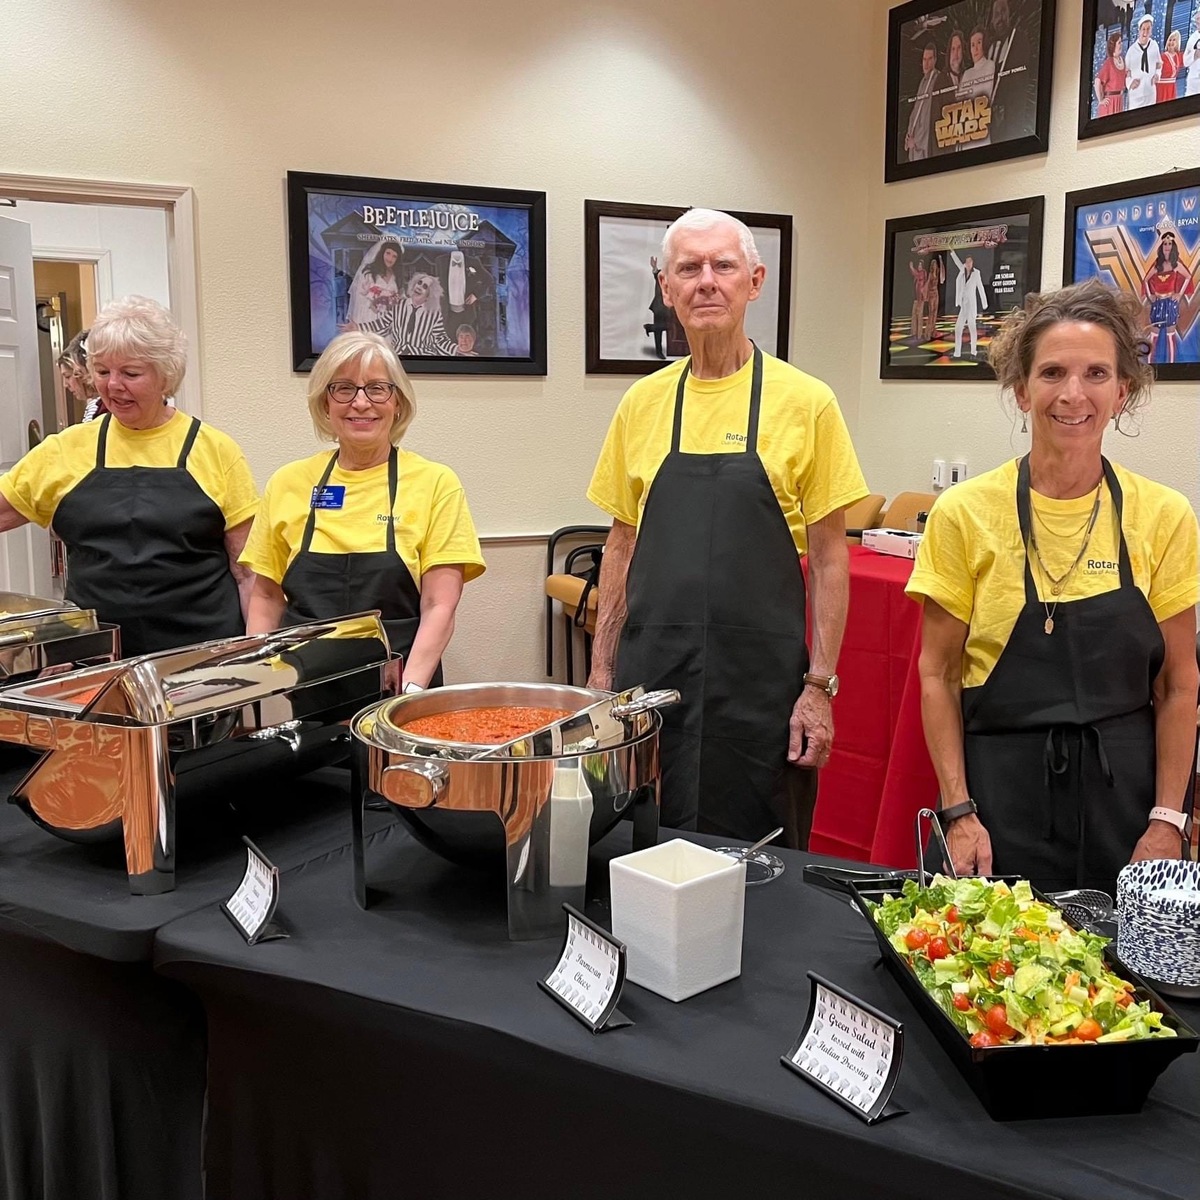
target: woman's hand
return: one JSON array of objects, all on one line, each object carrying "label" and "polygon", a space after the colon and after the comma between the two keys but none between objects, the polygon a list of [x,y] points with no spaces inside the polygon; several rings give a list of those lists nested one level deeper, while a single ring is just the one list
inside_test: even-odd
[{"label": "woman's hand", "polygon": [[1131,863],[1145,860],[1176,859],[1182,857],[1182,840],[1179,832],[1165,821],[1151,820],[1146,830],[1135,845],[1130,861]]},{"label": "woman's hand", "polygon": [[357,331],[360,327],[356,322],[348,321],[337,326],[339,332],[343,333]]},{"label": "woman's hand", "polygon": [[954,870],[959,876],[974,875],[990,875],[992,868],[992,851],[989,833],[976,815],[968,815],[951,821],[945,832]]}]

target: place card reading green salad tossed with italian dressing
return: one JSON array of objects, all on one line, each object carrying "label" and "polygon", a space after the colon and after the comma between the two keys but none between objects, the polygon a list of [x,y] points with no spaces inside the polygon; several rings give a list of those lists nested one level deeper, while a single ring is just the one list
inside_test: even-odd
[{"label": "place card reading green salad tossed with italian dressing", "polygon": [[936,874],[926,889],[906,880],[901,893],[870,905],[872,917],[933,998],[976,1047],[1007,1045],[1100,1043],[1177,1036],[1148,1002],[1136,1000],[1134,985],[1107,970],[1102,956],[1109,939],[1069,926],[1058,908],[1035,898],[1027,880],[1010,885],[981,878],[951,879]]}]

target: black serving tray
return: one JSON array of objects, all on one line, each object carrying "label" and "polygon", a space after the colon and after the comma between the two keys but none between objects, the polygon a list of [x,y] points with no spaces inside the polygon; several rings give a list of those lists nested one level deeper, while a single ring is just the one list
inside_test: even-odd
[{"label": "black serving tray", "polygon": [[[1023,1119],[1139,1113],[1159,1074],[1176,1058],[1200,1047],[1200,1037],[1137,975],[1106,948],[1105,963],[1116,976],[1129,980],[1176,1031],[1177,1037],[1090,1045],[1013,1045],[979,1048],[973,1046],[927,991],[902,955],[896,951],[868,909],[868,901],[880,902],[885,894],[897,894],[903,882],[866,879],[847,883],[847,889],[874,932],[884,960],[993,1119],[1000,1121]],[[1037,899],[1052,903],[1036,891]]]}]

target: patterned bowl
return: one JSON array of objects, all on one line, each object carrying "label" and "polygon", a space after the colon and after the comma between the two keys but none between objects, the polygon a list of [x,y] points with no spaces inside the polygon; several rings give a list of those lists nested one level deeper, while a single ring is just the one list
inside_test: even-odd
[{"label": "patterned bowl", "polygon": [[1121,960],[1160,990],[1177,995],[1200,995],[1200,864],[1183,860],[1148,860],[1125,866],[1118,876],[1117,898],[1119,927],[1117,952]]}]

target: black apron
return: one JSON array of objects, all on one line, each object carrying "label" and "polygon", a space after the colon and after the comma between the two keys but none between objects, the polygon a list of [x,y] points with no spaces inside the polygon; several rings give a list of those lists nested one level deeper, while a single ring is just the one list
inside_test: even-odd
[{"label": "black apron", "polygon": [[244,621],[225,543],[225,516],[185,467],[202,422],[193,418],[175,467],[106,467],[106,448],[111,414],[101,417],[95,467],[59,502],[52,526],[67,547],[67,598],[82,607],[95,608],[100,619],[121,626],[122,653],[129,657],[244,633]]},{"label": "black apron", "polygon": [[764,362],[755,347],[745,452],[687,455],[679,450],[688,363],[683,366],[676,393],[671,448],[651,483],[627,580],[627,618],[619,642],[614,675],[618,690],[641,683],[649,689],[678,688],[683,702],[663,710],[661,743],[661,815],[663,824],[755,840],[780,824],[781,791],[786,790],[786,758],[790,715],[803,687],[809,658],[805,642],[805,587],[796,545],[756,448]]},{"label": "black apron", "polygon": [[[1104,477],[1112,499],[1119,536],[1119,587],[1114,591],[1058,605],[1053,611],[1053,633],[1045,634],[1046,610],[1038,597],[1027,551],[1024,568],[1025,603],[1002,654],[985,683],[962,692],[967,780],[992,844],[994,873],[1020,873],[1045,891],[1086,885],[1115,894],[1116,877],[1145,831],[1155,799],[1156,750],[1152,687],[1166,655],[1163,636],[1147,599],[1135,584],[1122,526],[1123,496],[1111,464],[1103,460]],[[1019,463],[1016,501],[1023,545],[1029,546],[1031,515],[1028,456]]]},{"label": "black apron", "polygon": [[[394,446],[388,458],[389,518],[386,524],[386,550],[350,553],[317,553],[311,552],[317,509],[311,505],[300,548],[287,570],[281,583],[287,602],[285,621],[289,625],[322,620],[378,608],[393,652],[409,658],[420,622],[420,590],[396,549],[394,514],[398,484],[398,453]],[[313,498],[325,488],[339,455],[335,450],[315,490]],[[444,681],[440,663],[428,686],[439,686]]]}]

